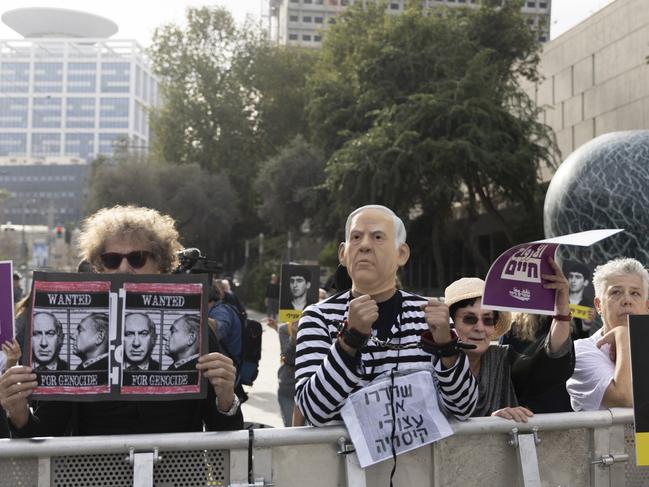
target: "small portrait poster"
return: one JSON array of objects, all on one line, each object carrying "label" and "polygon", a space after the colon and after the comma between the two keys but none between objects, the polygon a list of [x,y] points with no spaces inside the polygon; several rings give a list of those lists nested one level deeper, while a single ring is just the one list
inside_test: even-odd
[{"label": "small portrait poster", "polygon": [[0,344],[12,339],[15,333],[14,322],[13,280],[13,270],[12,261],[0,261]]},{"label": "small portrait poster", "polygon": [[318,301],[319,277],[319,266],[315,265],[282,264],[281,268],[280,287],[280,299],[279,322],[290,322],[299,319],[302,312],[307,306]]},{"label": "small portrait poster", "polygon": [[592,282],[592,268],[584,263],[572,260],[567,260],[562,263],[562,270],[568,281],[569,287],[569,299],[571,312],[573,317],[587,321],[591,320],[591,313],[594,308],[594,288]]},{"label": "small portrait poster", "polygon": [[195,368],[199,356],[206,352],[207,341],[204,333],[202,285],[189,283],[182,284],[160,283],[124,283],[125,302],[122,319],[122,365],[121,394],[160,394],[199,393],[201,389],[201,372]]},{"label": "small portrait poster", "polygon": [[26,342],[28,364],[37,376],[38,385],[34,391],[33,395],[46,394],[51,397],[55,395],[88,395],[107,394],[111,393],[110,376],[109,331],[111,319],[109,300],[111,283],[104,281],[69,282],[63,281],[42,281],[36,280],[33,287],[32,306],[28,336]]}]

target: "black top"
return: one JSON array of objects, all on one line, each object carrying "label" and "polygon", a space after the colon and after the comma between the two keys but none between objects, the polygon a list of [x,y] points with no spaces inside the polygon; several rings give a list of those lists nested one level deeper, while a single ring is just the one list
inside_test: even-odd
[{"label": "black top", "polygon": [[[33,411],[26,426],[16,430],[9,421],[12,437],[19,438],[42,436],[58,436],[71,435],[76,436],[188,432],[237,430],[243,428],[243,417],[240,409],[234,416],[226,416],[219,413],[216,404],[216,397],[212,386],[207,384],[207,397],[203,399],[164,401],[101,401],[96,402],[32,401]],[[209,338],[209,351],[220,351],[217,339],[210,329]]]},{"label": "black top", "polygon": [[[515,382],[516,390],[520,405],[525,406],[535,413],[573,412],[569,395],[566,390],[565,383],[574,369],[574,350],[568,364],[570,375],[566,378],[564,373],[556,373],[555,367],[563,368],[568,357],[564,358],[560,361],[550,361],[535,365],[536,387],[530,387],[525,373],[520,374],[521,369],[517,368],[519,380]],[[536,338],[532,341],[526,341],[517,337],[511,329],[500,338],[500,343],[509,345],[510,356],[516,357],[521,355],[529,357],[538,357],[543,347],[552,322],[551,317],[541,317],[541,322],[536,332]],[[573,329],[572,338],[574,340],[580,337]],[[529,364],[529,361],[525,361],[520,364]]]},{"label": "black top", "polygon": [[19,430],[11,428],[13,437],[57,436],[71,435],[75,436],[189,432],[203,431],[203,423],[207,431],[220,431],[241,429],[244,425],[241,412],[231,417],[221,415],[216,411],[215,398],[212,387],[209,386],[208,398],[203,400],[155,401],[116,401],[83,403],[44,401],[34,403],[34,413],[25,427]]},{"label": "black top", "polygon": [[512,368],[512,378],[519,404],[526,407],[535,413],[572,412],[569,397],[565,388],[566,381],[571,377],[574,370],[575,360],[574,346],[571,341],[571,349],[569,353],[557,358],[550,358],[545,352],[545,346],[546,336],[536,341],[527,349],[525,354],[520,354],[512,350],[510,352],[510,361]]},{"label": "black top", "polygon": [[267,286],[267,291],[266,289],[265,297],[271,299],[279,299],[280,288],[279,287],[279,283],[269,283]]},{"label": "black top", "polygon": [[372,326],[376,333],[377,338],[381,340],[385,340],[392,335],[391,330],[392,326],[397,322],[397,316],[401,310],[401,294],[396,291],[392,297],[385,301],[378,303],[378,312],[379,316]]}]

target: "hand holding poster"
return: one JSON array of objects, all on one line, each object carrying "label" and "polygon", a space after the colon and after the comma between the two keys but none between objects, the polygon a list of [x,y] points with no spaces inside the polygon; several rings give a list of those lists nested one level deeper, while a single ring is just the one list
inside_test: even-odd
[{"label": "hand holding poster", "polygon": [[622,231],[622,229],[608,229],[583,232],[518,245],[509,249],[499,256],[489,269],[485,282],[485,289],[481,308],[508,311],[517,311],[547,315],[555,315],[555,290],[544,288],[542,274],[554,274],[549,262],[550,257],[554,258],[559,245],[568,245],[589,246],[603,239]]},{"label": "hand holding poster", "polygon": [[342,408],[341,413],[354,445],[361,467],[366,467],[392,457],[392,445],[394,445],[396,453],[401,454],[451,435],[453,432],[444,415],[440,412],[437,400],[437,394],[430,371],[420,371],[405,375],[399,375],[394,378],[394,383],[388,378],[372,384],[350,395]]}]

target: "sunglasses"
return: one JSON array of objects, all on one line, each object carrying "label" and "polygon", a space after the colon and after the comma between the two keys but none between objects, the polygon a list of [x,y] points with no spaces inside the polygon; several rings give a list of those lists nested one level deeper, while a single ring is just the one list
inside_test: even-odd
[{"label": "sunglasses", "polygon": [[125,254],[114,252],[109,252],[101,254],[100,258],[103,265],[106,269],[113,270],[119,268],[124,258],[126,258],[130,266],[135,269],[140,269],[146,264],[148,259],[152,254],[148,251],[138,250],[140,251],[133,251]]},{"label": "sunglasses", "polygon": [[[464,324],[469,325],[474,325],[478,323],[479,317],[473,314],[467,314],[462,317],[461,320]],[[483,316],[482,319],[484,326],[495,326],[497,320],[497,316]]]}]

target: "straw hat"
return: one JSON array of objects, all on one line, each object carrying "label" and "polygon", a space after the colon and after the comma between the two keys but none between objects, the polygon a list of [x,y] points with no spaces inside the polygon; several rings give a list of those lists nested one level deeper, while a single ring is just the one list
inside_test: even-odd
[{"label": "straw hat", "polygon": [[[482,297],[484,293],[485,283],[482,279],[472,277],[468,278],[462,278],[454,282],[445,289],[445,304],[450,307],[451,305],[464,300]],[[498,320],[495,325],[494,333],[491,339],[496,339],[504,334],[510,329],[512,320],[511,313],[504,311],[498,311]]]}]

